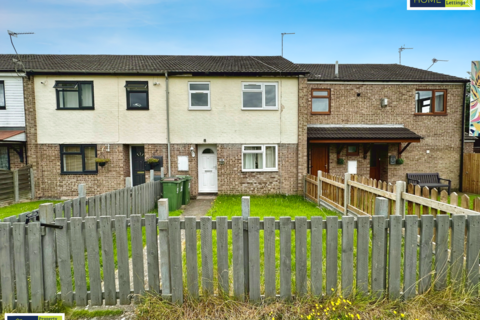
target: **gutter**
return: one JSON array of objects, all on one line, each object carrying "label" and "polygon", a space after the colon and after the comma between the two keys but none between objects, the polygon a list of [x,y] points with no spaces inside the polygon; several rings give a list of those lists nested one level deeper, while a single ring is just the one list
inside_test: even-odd
[{"label": "gutter", "polygon": [[465,111],[466,107],[465,105],[466,95],[466,91],[467,83],[465,83],[464,86],[463,98],[462,111],[462,116],[461,137],[461,153],[459,179],[459,189],[463,191],[463,170],[464,152],[465,134],[464,130],[465,124]]},{"label": "gutter", "polygon": [[171,149],[170,134],[169,113],[169,82],[168,73],[169,72],[165,71],[166,95],[166,108],[167,128],[167,147],[168,167],[168,176],[170,177],[172,176],[171,169]]}]

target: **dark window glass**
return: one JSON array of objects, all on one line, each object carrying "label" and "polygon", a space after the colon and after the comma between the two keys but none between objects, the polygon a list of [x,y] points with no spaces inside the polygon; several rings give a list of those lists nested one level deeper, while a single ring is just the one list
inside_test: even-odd
[{"label": "dark window glass", "polygon": [[0,147],[0,170],[8,170],[10,169],[9,160],[8,147]]},{"label": "dark window glass", "polygon": [[4,81],[0,81],[0,109],[2,109],[6,108],[5,93],[5,86]]},{"label": "dark window glass", "polygon": [[127,95],[127,110],[149,110],[148,87],[148,81],[127,81],[125,86]]}]

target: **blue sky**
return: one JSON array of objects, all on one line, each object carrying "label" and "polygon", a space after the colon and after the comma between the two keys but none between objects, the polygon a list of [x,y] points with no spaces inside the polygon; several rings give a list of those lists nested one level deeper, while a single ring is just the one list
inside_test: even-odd
[{"label": "blue sky", "polygon": [[9,1],[3,0],[0,5],[0,53],[14,53],[6,29],[18,32],[34,31],[35,35],[22,36],[13,39],[19,53],[84,54],[158,54],[213,55],[281,55],[281,32],[296,32],[295,36],[285,36],[284,55],[289,60],[300,63],[334,63],[336,59],[341,63],[398,63],[398,48],[404,44],[415,49],[405,51],[402,55],[402,64],[427,69],[431,64],[432,58],[450,60],[435,64],[430,70],[466,78],[472,60],[480,60],[478,25],[480,21],[479,3],[476,11],[406,11],[406,0],[349,1],[327,0],[298,0],[292,1],[274,0],[205,0],[201,1],[181,0],[21,0]]}]

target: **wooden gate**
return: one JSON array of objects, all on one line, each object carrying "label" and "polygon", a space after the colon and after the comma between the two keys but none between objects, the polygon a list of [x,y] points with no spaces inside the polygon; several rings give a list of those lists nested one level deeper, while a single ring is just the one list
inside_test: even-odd
[{"label": "wooden gate", "polygon": [[471,154],[464,154],[463,171],[463,180],[462,191],[464,192],[480,194],[480,154],[473,153]]}]

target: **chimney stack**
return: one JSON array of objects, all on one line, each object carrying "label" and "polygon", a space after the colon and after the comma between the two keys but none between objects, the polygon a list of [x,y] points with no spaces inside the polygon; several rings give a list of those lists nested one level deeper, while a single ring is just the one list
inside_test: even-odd
[{"label": "chimney stack", "polygon": [[338,66],[339,68],[338,61],[336,61],[335,68],[335,78],[339,78],[339,71]]}]

